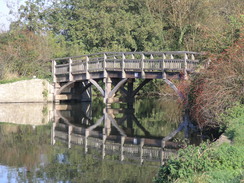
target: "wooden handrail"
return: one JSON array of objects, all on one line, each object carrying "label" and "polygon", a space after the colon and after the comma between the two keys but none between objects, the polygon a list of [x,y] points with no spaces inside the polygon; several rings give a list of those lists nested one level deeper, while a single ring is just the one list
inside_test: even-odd
[{"label": "wooden handrail", "polygon": [[51,59],[56,61],[60,60],[64,60],[69,59],[85,57],[84,58],[87,56],[90,57],[90,56],[101,55],[107,54],[108,55],[114,54],[123,55],[121,54],[128,55],[135,54],[139,55],[140,54],[149,55],[153,54],[154,55],[164,55],[162,54],[168,55],[172,54],[173,55],[192,54],[197,55],[202,55],[203,53],[188,51],[165,51],[161,52],[101,52],[92,54],[88,54],[76,56],[66,57],[61,58],[57,58]]},{"label": "wooden handrail", "polygon": [[86,73],[86,79],[90,79],[91,73],[98,72],[103,72],[103,78],[107,77],[109,71],[114,71],[121,72],[121,78],[125,78],[127,71],[131,72],[135,72],[137,78],[138,72],[140,73],[139,78],[146,78],[146,72],[162,72],[163,75],[168,70],[174,70],[174,72],[179,72],[184,71],[185,75],[189,71],[191,71],[195,69],[197,65],[198,61],[195,57],[202,54],[201,53],[186,51],[166,51],[164,52],[103,52],[99,53],[68,57],[60,58],[53,59],[53,72],[54,80],[56,80],[56,76],[64,75],[69,74],[69,81],[73,80],[73,74]]}]

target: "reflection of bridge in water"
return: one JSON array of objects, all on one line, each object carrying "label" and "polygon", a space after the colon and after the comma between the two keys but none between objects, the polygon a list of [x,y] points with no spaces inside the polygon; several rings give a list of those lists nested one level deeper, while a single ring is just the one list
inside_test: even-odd
[{"label": "reflection of bridge in water", "polygon": [[[133,109],[125,110],[106,108],[103,111],[103,115],[95,122],[93,122],[90,103],[82,103],[82,105],[60,105],[56,105],[55,123],[53,123],[52,134],[52,143],[55,144],[57,140],[67,143],[69,149],[73,145],[83,145],[86,154],[91,149],[101,150],[101,155],[103,159],[108,155],[115,155],[119,156],[120,161],[136,160],[141,164],[144,162],[160,162],[162,165],[168,157],[175,154],[180,147],[179,143],[172,142],[168,141],[169,137],[160,137],[151,135],[135,117]],[[142,130],[145,135],[138,136],[133,133],[133,121],[136,126]],[[114,116],[118,113],[123,113],[123,117],[117,118]]]}]

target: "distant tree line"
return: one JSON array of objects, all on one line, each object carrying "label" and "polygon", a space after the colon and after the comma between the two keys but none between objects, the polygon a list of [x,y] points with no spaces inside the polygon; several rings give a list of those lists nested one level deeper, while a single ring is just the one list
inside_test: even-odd
[{"label": "distant tree line", "polygon": [[244,4],[242,0],[177,0],[96,0],[51,0],[29,0],[19,10],[19,20],[12,23],[11,30],[24,29],[41,35],[46,34],[51,34],[55,41],[61,44],[64,48],[60,56],[72,54],[88,53],[100,51],[126,50],[127,51],[140,51],[179,50],[210,51],[219,52],[231,45],[239,36],[240,32],[240,28],[243,23],[243,8]]}]

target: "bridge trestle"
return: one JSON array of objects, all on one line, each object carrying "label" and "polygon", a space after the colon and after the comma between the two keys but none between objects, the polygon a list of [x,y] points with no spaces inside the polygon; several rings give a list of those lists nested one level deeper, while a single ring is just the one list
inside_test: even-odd
[{"label": "bridge trestle", "polygon": [[[182,97],[175,86],[167,79],[167,75],[175,75],[180,73],[183,75],[183,79],[188,79],[188,72],[193,72],[199,62],[196,58],[200,54],[195,52],[183,51],[174,51],[172,52],[111,52],[99,53],[87,55],[54,59],[52,65],[53,79],[55,88],[54,99],[57,102],[61,100],[71,100],[86,101],[91,100],[92,93],[90,89],[92,85],[96,87],[101,94],[103,98],[104,103],[109,105],[115,101],[115,95],[117,91],[121,91],[126,97],[127,101],[133,101],[135,94],[148,82],[153,79],[162,79]],[[133,81],[136,79],[145,79],[137,89],[133,90]],[[127,90],[123,88],[126,83],[128,88]]]}]

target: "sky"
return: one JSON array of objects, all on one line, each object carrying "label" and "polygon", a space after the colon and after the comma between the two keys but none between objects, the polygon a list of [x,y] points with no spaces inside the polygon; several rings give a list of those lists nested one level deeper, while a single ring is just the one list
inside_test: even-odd
[{"label": "sky", "polygon": [[12,12],[16,13],[19,6],[25,2],[24,0],[0,0],[0,31],[5,31],[9,29],[10,22],[14,20],[15,20],[15,16],[9,14],[10,10],[7,5],[9,5],[14,11]]}]

